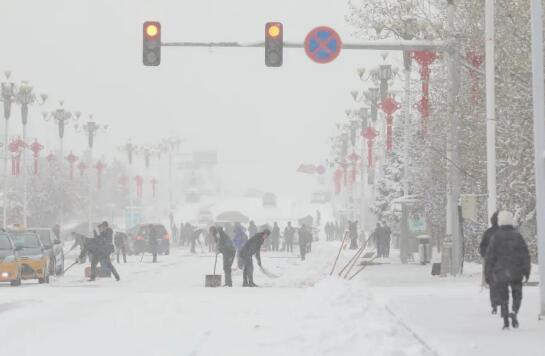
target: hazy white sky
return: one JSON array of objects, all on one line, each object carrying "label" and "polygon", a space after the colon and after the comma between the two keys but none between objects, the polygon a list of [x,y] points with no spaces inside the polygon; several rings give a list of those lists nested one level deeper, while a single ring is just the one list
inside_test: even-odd
[{"label": "hazy white sky", "polygon": [[[15,80],[29,79],[39,91],[48,93],[52,99],[46,107],[53,110],[59,97],[65,99],[67,108],[94,114],[97,121],[110,124],[110,132],[96,143],[103,152],[133,137],[135,142],[154,142],[165,136],[176,134],[187,138],[189,147],[219,149],[225,185],[235,188],[250,186],[270,191],[289,192],[308,189],[312,179],[299,176],[295,171],[299,163],[315,163],[327,157],[329,137],[335,123],[343,119],[345,108],[356,108],[348,92],[361,86],[356,74],[356,67],[374,65],[380,60],[377,52],[345,52],[331,65],[319,65],[311,62],[301,49],[284,49],[284,67],[277,69],[264,67],[264,49],[200,49],[162,48],[162,66],[155,69],[142,66],[142,22],[155,19],[162,23],[163,41],[262,41],[266,21],[281,21],[284,25],[284,39],[301,42],[310,29],[319,25],[327,25],[337,29],[344,41],[351,41],[353,29],[344,21],[348,8],[345,0],[153,0],[2,0],[0,4],[0,31],[1,41],[0,70],[11,69]],[[49,137],[49,143],[55,143],[53,127],[45,130],[39,114],[44,108],[35,108],[30,126],[31,136]],[[75,140],[77,134],[69,130],[67,147],[79,153],[85,146],[84,140]],[[12,121],[14,130],[20,130],[18,113]]]}]

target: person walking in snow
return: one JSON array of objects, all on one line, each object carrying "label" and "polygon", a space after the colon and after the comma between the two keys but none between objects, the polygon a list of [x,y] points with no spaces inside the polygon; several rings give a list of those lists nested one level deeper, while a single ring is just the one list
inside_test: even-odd
[{"label": "person walking in snow", "polygon": [[379,258],[384,256],[383,245],[384,247],[383,239],[382,228],[379,222],[378,224],[377,222],[375,230],[371,233],[371,238],[375,245],[377,250],[377,257]]},{"label": "person walking in snow", "polygon": [[[498,210],[492,216],[490,221],[491,225],[483,234],[481,242],[479,246],[479,253],[483,259],[483,276],[485,269],[485,259],[487,250],[491,240],[494,235],[497,231],[499,227],[498,226]],[[489,293],[492,310],[492,314],[497,314],[497,308],[499,304],[496,300],[495,292],[495,288],[489,284]]]},{"label": "person walking in snow", "polygon": [[[518,328],[519,322],[517,317],[522,301],[522,286],[523,278],[528,281],[531,270],[531,262],[528,247],[522,235],[515,229],[513,215],[507,211],[501,211],[498,215],[498,229],[491,239],[486,252],[485,259],[485,270],[486,282],[494,288],[494,294],[501,308],[501,316],[504,322],[504,330],[509,328],[509,319],[511,319],[511,324],[514,328]],[[513,298],[511,312],[509,312],[509,287]]]},{"label": "person walking in snow", "polygon": [[276,221],[274,224],[271,234],[272,246],[272,251],[277,251],[279,250],[280,240],[280,229]]},{"label": "person walking in snow", "polygon": [[288,222],[288,224],[284,230],[284,238],[286,246],[286,251],[292,253],[293,251],[293,247],[295,235],[295,230],[292,226],[291,222]]},{"label": "person walking in snow", "polygon": [[239,268],[243,269],[243,287],[259,287],[254,283],[253,276],[254,267],[253,264],[253,256],[255,255],[257,262],[258,266],[262,267],[261,257],[260,254],[261,248],[264,242],[270,235],[270,231],[266,229],[265,230],[252,236],[241,248],[239,252]]},{"label": "person walking in snow", "polygon": [[223,267],[225,279],[225,286],[232,287],[232,267],[235,257],[236,253],[236,249],[231,239],[225,232],[222,227],[215,228],[213,225],[210,229],[210,235],[214,237],[217,251],[217,254],[222,254],[223,258]]},{"label": "person walking in snow", "polygon": [[121,232],[117,231],[119,232],[116,232],[114,237],[114,241],[116,252],[116,257],[117,263],[120,263],[120,255],[122,255],[124,263],[127,263],[127,259],[126,257],[127,251],[128,237],[125,233]]},{"label": "person walking in snow", "polygon": [[309,242],[310,241],[312,237],[311,233],[307,229],[306,225],[302,225],[298,232],[299,241],[300,253],[301,260],[305,260],[307,250]]},{"label": "person walking in snow", "polygon": [[349,237],[351,241],[349,249],[354,250],[358,249],[358,242],[357,244],[358,236],[357,225],[357,221],[350,221],[348,222],[349,226]]},{"label": "person walking in snow", "polygon": [[391,238],[392,232],[390,228],[387,224],[386,222],[383,222],[382,232],[383,244],[383,251],[384,257],[388,258],[390,253]]}]

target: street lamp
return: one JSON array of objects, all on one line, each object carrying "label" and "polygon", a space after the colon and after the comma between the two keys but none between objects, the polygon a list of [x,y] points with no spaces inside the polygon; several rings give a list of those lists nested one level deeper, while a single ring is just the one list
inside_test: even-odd
[{"label": "street lamp", "polygon": [[11,112],[11,105],[15,99],[15,84],[9,81],[11,75],[11,71],[5,71],[4,73],[6,81],[1,83],[1,99],[3,104],[5,123],[5,127],[3,147],[4,155],[4,175],[3,180],[4,184],[3,189],[3,228],[7,229],[7,216],[8,194],[8,146],[9,120]]},{"label": "street lamp", "polygon": [[[60,141],[60,148],[59,153],[60,161],[63,162],[64,152],[64,140],[65,128],[71,120],[78,121],[81,115],[81,112],[77,111],[73,113],[64,109],[64,100],[59,100],[59,108],[49,113],[44,111],[42,114],[45,121],[49,121],[53,119],[58,128],[58,132]],[[62,168],[62,162],[61,165]]]},{"label": "street lamp", "polygon": [[[93,119],[93,115],[90,113],[88,122],[85,124],[80,126],[75,124],[75,128],[77,132],[81,132],[87,136],[88,140],[88,145],[90,153],[89,158],[89,162],[87,167],[93,167],[93,149],[95,136],[99,133],[107,131],[109,125],[101,125],[96,123]],[[91,236],[92,230],[92,217],[93,203],[92,190],[93,192],[91,174],[89,174],[88,181],[88,197],[89,201],[88,212],[88,228],[89,236]]]},{"label": "street lamp", "polygon": [[[29,106],[36,102],[36,97],[33,92],[33,88],[27,81],[23,81],[19,87],[15,96],[16,101],[21,107],[21,113],[23,133],[23,137],[22,139],[25,145],[27,145],[27,126],[28,122]],[[26,150],[22,150],[22,159],[23,191],[23,226],[27,227],[27,204],[28,196],[27,182],[26,161]],[[41,104],[44,104],[47,99],[47,94],[40,94]]]}]

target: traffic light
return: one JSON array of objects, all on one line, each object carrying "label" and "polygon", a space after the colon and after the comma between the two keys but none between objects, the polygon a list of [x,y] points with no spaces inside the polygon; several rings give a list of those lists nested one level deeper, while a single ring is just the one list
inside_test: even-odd
[{"label": "traffic light", "polygon": [[268,22],[265,27],[265,62],[266,66],[271,67],[278,67],[282,66],[283,60],[283,27],[282,23],[276,22]]},{"label": "traffic light", "polygon": [[143,64],[146,66],[156,66],[160,65],[161,59],[161,25],[159,22],[149,21],[144,23],[143,28]]}]

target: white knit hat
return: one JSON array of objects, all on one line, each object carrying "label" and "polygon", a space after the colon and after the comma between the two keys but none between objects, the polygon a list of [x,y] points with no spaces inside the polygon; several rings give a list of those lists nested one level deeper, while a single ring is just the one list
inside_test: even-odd
[{"label": "white knit hat", "polygon": [[498,215],[498,225],[501,226],[512,226],[514,225],[514,221],[513,214],[508,211],[500,211]]}]

